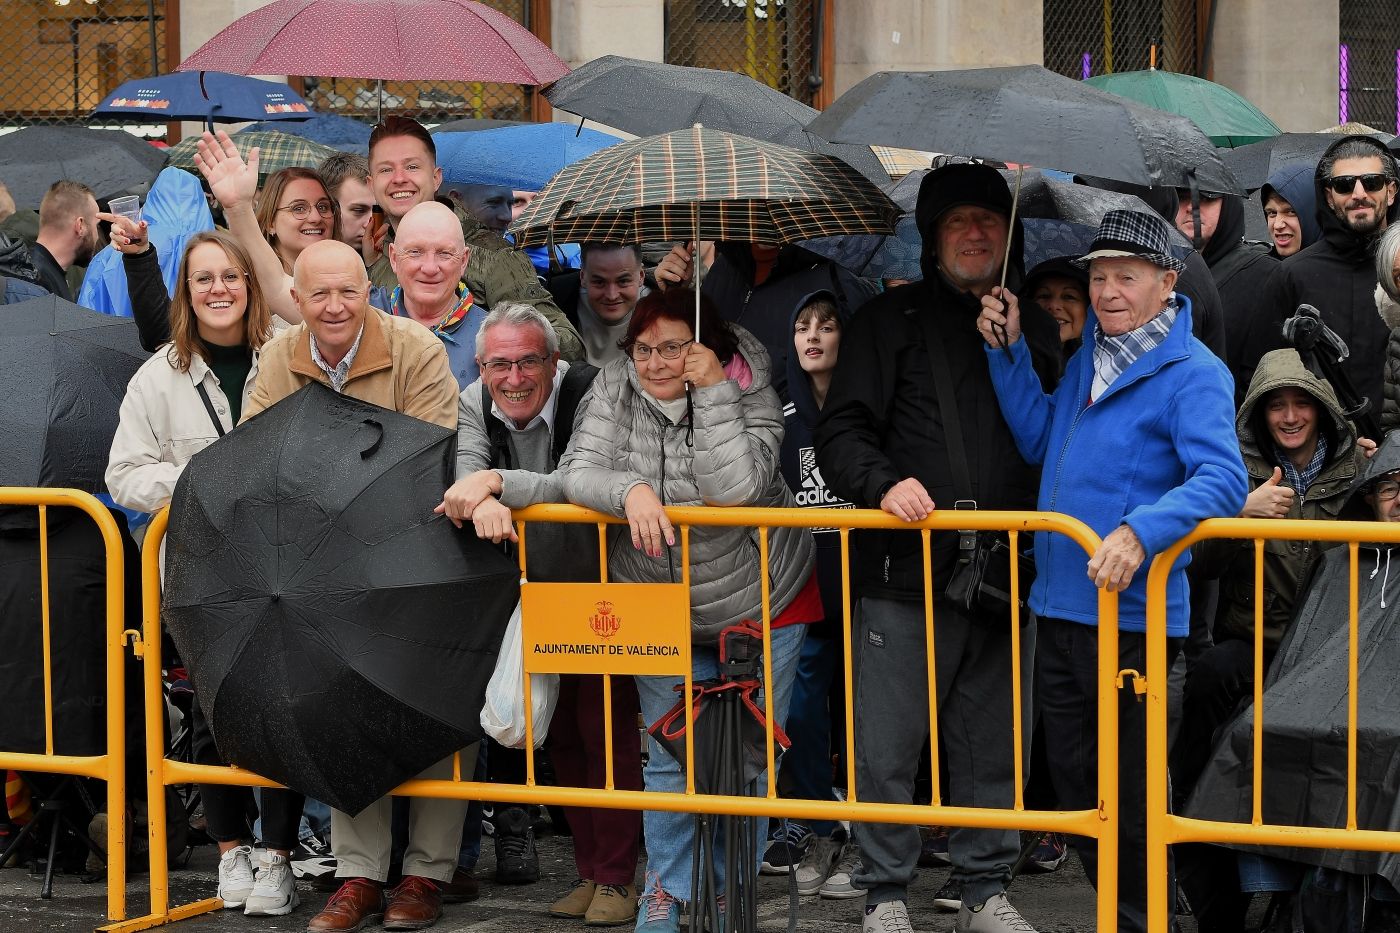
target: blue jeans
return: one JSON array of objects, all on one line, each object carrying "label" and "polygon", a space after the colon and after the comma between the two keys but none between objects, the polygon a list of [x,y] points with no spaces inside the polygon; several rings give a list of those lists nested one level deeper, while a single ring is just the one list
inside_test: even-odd
[{"label": "blue jeans", "polygon": [[[782,761],[780,773],[788,797],[803,800],[836,800],[832,785],[831,728],[828,705],[833,679],[842,655],[842,641],[809,632],[803,642],[784,728],[792,744]],[[818,836],[829,837],[837,826],[832,820],[821,820],[805,823]]]},{"label": "blue jeans", "polygon": [[[643,821],[646,843],[648,885],[653,874],[662,888],[678,899],[688,901],[691,897],[691,866],[695,835],[694,817],[688,813],[644,811]],[[772,631],[773,711],[776,723],[783,725],[792,695],[793,681],[807,626],[798,623]],[[646,791],[684,793],[686,784],[685,774],[676,759],[648,734],[648,761],[642,772]],[[649,726],[657,721],[675,705],[678,697],[674,687],[685,682],[683,677],[642,677],[635,677],[644,722]],[[692,652],[692,676],[695,681],[717,678],[718,674],[718,654],[715,648],[695,646]],[[723,886],[723,851],[716,845],[714,855],[715,876]],[[759,779],[759,794],[766,794],[767,774]],[[759,825],[761,839],[767,827]]]}]

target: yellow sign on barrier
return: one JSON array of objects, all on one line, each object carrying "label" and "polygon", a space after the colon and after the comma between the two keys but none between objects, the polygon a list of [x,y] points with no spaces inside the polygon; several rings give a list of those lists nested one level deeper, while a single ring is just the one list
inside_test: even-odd
[{"label": "yellow sign on barrier", "polygon": [[687,592],[685,584],[562,583],[524,583],[521,590],[525,668],[527,672],[568,674],[683,675],[689,664],[686,648],[691,638]]}]

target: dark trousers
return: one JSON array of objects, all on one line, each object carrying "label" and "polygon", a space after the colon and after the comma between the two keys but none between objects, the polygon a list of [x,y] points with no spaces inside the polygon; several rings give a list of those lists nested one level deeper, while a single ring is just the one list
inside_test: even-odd
[{"label": "dark trousers", "polygon": [[[599,675],[560,675],[560,695],[547,740],[557,779],[561,786],[599,788],[605,785],[603,678]],[[629,885],[635,880],[642,820],[642,811],[593,808],[565,807],[566,816],[573,833],[575,862],[579,877],[600,884]],[[635,684],[630,676],[611,677],[614,787],[620,790],[642,790],[640,733],[638,726],[639,702]]]},{"label": "dark trousers", "polygon": [[[1095,627],[1065,620],[1041,618],[1037,639],[1036,674],[1040,692],[1037,698],[1056,795],[1062,808],[1074,811],[1097,808],[1098,632]],[[1129,683],[1118,691],[1119,734],[1119,803],[1118,928],[1121,933],[1146,930],[1146,707]],[[1130,668],[1146,674],[1146,638],[1141,633],[1119,632],[1119,670]],[[1097,885],[1098,853],[1097,840],[1074,836],[1073,841],[1091,884]],[[1181,639],[1168,639],[1167,666],[1171,665],[1181,646]],[[1174,890],[1173,863],[1168,853],[1168,890]],[[1174,910],[1174,895],[1168,899],[1169,922]]]},{"label": "dark trousers", "polygon": [[[207,825],[207,834],[217,842],[232,842],[252,838],[249,814],[254,808],[252,788],[213,784],[199,784]],[[264,847],[276,850],[291,850],[297,844],[300,819],[305,799],[304,795],[288,790],[265,788],[261,791],[261,823]],[[215,742],[196,694],[192,709],[192,749],[195,763],[222,766],[229,764],[219,756]]]},{"label": "dark trousers", "polygon": [[[1171,765],[1175,802],[1180,806],[1188,799],[1213,750],[1216,733],[1233,715],[1244,698],[1251,696],[1254,686],[1253,643],[1239,639],[1228,639],[1214,645],[1199,657],[1187,677],[1183,692],[1181,729],[1172,751]],[[1266,655],[1266,669],[1270,658]]]}]

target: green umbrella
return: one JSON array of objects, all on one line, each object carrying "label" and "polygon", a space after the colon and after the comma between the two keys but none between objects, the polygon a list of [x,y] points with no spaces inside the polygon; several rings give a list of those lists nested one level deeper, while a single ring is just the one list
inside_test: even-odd
[{"label": "green umbrella", "polygon": [[1273,137],[1283,132],[1268,116],[1235,92],[1219,84],[1189,75],[1154,69],[1107,74],[1086,79],[1086,84],[1157,109],[1187,117],[1197,124],[1216,146],[1233,148]]},{"label": "green umbrella", "polygon": [[[263,183],[267,176],[287,167],[297,166],[316,169],[325,158],[338,152],[334,149],[299,136],[276,131],[247,131],[234,134],[230,137],[245,160],[251,147],[260,147],[259,184]],[[190,136],[168,150],[168,165],[195,172],[196,144],[200,136]]]}]

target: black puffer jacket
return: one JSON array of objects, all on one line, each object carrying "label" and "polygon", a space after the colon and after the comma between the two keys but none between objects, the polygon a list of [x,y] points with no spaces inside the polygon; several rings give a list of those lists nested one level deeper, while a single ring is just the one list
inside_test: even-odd
[{"label": "black puffer jacket", "polygon": [[1210,269],[1222,302],[1227,352],[1226,361],[1235,379],[1237,405],[1243,397],[1249,384],[1248,376],[1253,367],[1244,365],[1246,344],[1251,322],[1257,312],[1259,300],[1277,263],[1264,245],[1244,241],[1246,223],[1244,203],[1241,198],[1227,195],[1221,199],[1222,205],[1217,228],[1201,253]]},{"label": "black puffer jacket", "polygon": [[[1364,136],[1342,137],[1328,149],[1313,178],[1317,203],[1316,216],[1323,233],[1321,239],[1280,263],[1267,284],[1251,325],[1242,364],[1251,373],[1264,353],[1284,346],[1282,324],[1303,302],[1318,308],[1325,323],[1348,345],[1350,356],[1340,367],[1358,393],[1370,400],[1372,413],[1381,412],[1382,380],[1389,331],[1377,312],[1374,293],[1377,282],[1374,265],[1375,237],[1355,234],[1329,209],[1321,170],[1327,156],[1349,140],[1374,141]],[[1400,219],[1400,199],[1387,212],[1391,224]],[[1377,154],[1394,162],[1393,157],[1377,148]]]},{"label": "black puffer jacket", "polygon": [[[982,509],[1034,510],[1039,486],[1039,469],[1025,463],[1003,418],[990,377],[983,341],[975,326],[982,305],[970,293],[957,291],[942,275],[931,247],[933,222],[946,206],[923,196],[942,172],[978,168],[955,165],[928,174],[923,183],[915,218],[924,241],[923,280],[891,289],[860,308],[843,334],[837,367],[815,433],[817,463],[831,493],[860,507],[876,508],[889,488],[906,477],[917,477],[939,508],[951,508],[956,500],[975,499]],[[920,535],[911,531],[856,532],[852,572],[861,594],[901,599],[922,599],[923,579]],[[937,400],[923,317],[939,337],[951,374],[973,489],[955,488],[943,420]],[[1022,331],[1047,392],[1059,371],[1060,347],[1056,322],[1032,302],[1021,305]],[[956,554],[956,534],[942,533],[933,535],[932,569],[935,587],[946,585]],[[1018,220],[1011,237],[1012,289],[1021,281],[1022,234]]]}]

